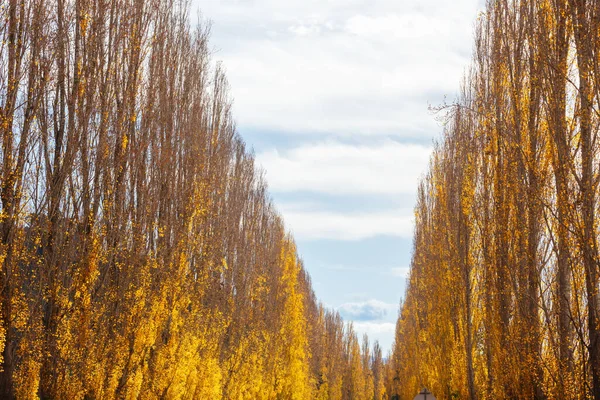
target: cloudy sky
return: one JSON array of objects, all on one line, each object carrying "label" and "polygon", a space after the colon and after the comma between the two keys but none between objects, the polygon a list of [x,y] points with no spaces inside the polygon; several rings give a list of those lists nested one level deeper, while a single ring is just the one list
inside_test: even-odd
[{"label": "cloudy sky", "polygon": [[318,297],[325,305],[339,310],[346,320],[351,320],[359,333],[368,333],[371,340],[379,340],[385,352],[391,348],[400,299],[404,294],[412,243],[412,217],[417,183],[426,170],[433,139],[439,137],[442,128],[427,107],[455,99],[462,76],[470,61],[474,22],[483,6],[482,0],[193,0],[192,7],[212,22],[212,43],[216,59],[223,61],[230,83],[238,130],[255,152],[265,172],[273,198],[295,238]]}]

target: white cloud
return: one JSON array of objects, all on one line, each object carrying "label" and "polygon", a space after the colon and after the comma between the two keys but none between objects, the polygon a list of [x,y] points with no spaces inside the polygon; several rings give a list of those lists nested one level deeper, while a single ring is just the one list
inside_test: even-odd
[{"label": "white cloud", "polygon": [[339,240],[359,240],[382,235],[386,235],[410,238],[413,232],[413,218],[411,210],[401,210],[378,211],[367,213],[338,213],[329,211],[296,209],[292,206],[284,204],[279,208],[284,218],[286,225],[297,239],[304,240],[332,239]]},{"label": "white cloud", "polygon": [[390,269],[391,276],[392,275],[396,277],[407,278],[408,278],[410,271],[410,267],[394,267]]},{"label": "white cloud", "polygon": [[370,321],[366,322],[354,322],[353,327],[360,340],[364,334],[367,334],[371,345],[377,340],[379,343],[384,353],[384,356],[387,356],[389,351],[391,350],[395,332],[395,323],[389,322],[373,322]]},{"label": "white cloud", "polygon": [[356,322],[352,324],[354,328],[357,332],[365,333],[369,334],[370,338],[373,334],[389,333],[393,333],[395,330],[395,324],[390,322],[380,322],[382,323],[374,322]]},{"label": "white cloud", "polygon": [[397,305],[389,304],[375,299],[371,299],[363,302],[355,302],[345,303],[339,306],[337,309],[344,319],[356,321],[371,321],[385,319],[390,313],[395,314],[393,311],[397,310]]},{"label": "white cloud", "polygon": [[350,145],[337,142],[328,142],[302,145],[288,150],[280,151],[274,149],[257,155],[257,160],[265,169],[270,188],[274,192],[308,191],[335,194],[414,194],[420,178],[427,166],[431,149],[423,146],[399,143],[388,140],[375,145]]},{"label": "white cloud", "polygon": [[440,103],[443,93],[453,97],[457,90],[459,80],[470,58],[473,26],[478,0],[443,1],[425,0],[398,1],[394,0],[352,0],[348,1],[292,0],[282,2],[278,0],[209,0],[192,5],[201,7],[205,15],[214,20],[213,43],[219,50],[217,58],[222,59],[227,70],[235,100],[235,114],[240,126],[294,132],[333,132],[339,134],[391,134],[401,136],[423,134],[431,135],[440,130],[427,112],[427,102]]},{"label": "white cloud", "polygon": [[[340,195],[380,195],[397,196],[405,194],[414,196],[418,182],[427,165],[430,151],[429,147],[399,143],[389,140],[373,145],[352,145],[335,142],[308,144],[282,151],[272,150],[258,154],[257,160],[265,169],[270,188],[274,193],[303,191],[316,194],[321,193]],[[357,208],[349,211],[324,209],[322,204],[317,201],[309,202],[279,203],[278,207],[288,227],[296,238],[307,240],[329,239],[344,240],[358,240],[383,235],[410,238],[413,232],[413,217],[412,202],[404,207],[370,210]]]},{"label": "white cloud", "polygon": [[447,32],[452,31],[451,20],[441,16],[433,16],[420,13],[412,13],[410,14],[389,14],[372,17],[367,15],[356,15],[348,19],[344,27],[346,31],[355,35],[371,38],[375,40],[392,41],[399,39],[421,39],[429,37],[435,38],[438,40],[443,40],[440,36]]}]

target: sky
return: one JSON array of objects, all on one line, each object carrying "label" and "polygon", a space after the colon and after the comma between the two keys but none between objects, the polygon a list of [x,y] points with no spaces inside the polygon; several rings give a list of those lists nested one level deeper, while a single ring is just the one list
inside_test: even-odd
[{"label": "sky", "polygon": [[192,16],[199,11],[202,19],[212,22],[211,41],[215,59],[222,62],[228,77],[238,131],[255,153],[258,163],[264,170],[273,200],[295,238],[299,252],[311,277],[317,297],[325,306],[338,310],[360,335],[367,333],[371,341],[378,340],[386,354],[391,348],[400,301],[404,297],[411,256],[415,197],[419,180],[425,174],[434,140],[441,137],[442,124],[428,109],[454,100],[471,59],[474,25],[484,3],[480,0],[192,0]]}]

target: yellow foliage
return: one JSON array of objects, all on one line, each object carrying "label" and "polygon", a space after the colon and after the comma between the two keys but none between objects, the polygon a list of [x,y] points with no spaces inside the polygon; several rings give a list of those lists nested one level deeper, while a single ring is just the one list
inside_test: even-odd
[{"label": "yellow foliage", "polygon": [[298,290],[298,274],[300,270],[300,265],[298,261],[295,246],[290,239],[286,239],[282,247],[281,256],[283,267],[281,279],[283,285],[284,307],[282,317],[282,325],[279,333],[282,340],[279,356],[281,359],[280,370],[276,371],[278,384],[277,393],[277,398],[296,400],[311,399],[311,391],[308,365],[309,353],[306,329],[306,319],[304,313],[304,306],[302,294]]},{"label": "yellow foliage", "polygon": [[[273,206],[255,158],[235,129],[226,79],[220,66],[213,67],[207,30],[191,31],[186,9],[178,3],[160,0],[156,2],[69,2],[65,5],[11,2],[16,7],[0,7],[0,36],[13,39],[0,43],[0,53],[11,68],[5,90],[0,90],[2,142],[0,228],[0,312],[0,397],[70,399],[309,399],[316,398],[336,400],[352,394],[343,390],[351,380],[365,382],[355,387],[356,392],[372,392],[371,373],[365,363],[347,377],[348,361],[343,320],[336,313],[319,308],[291,237],[284,236],[285,225]],[[351,359],[359,363],[365,351]]]}]

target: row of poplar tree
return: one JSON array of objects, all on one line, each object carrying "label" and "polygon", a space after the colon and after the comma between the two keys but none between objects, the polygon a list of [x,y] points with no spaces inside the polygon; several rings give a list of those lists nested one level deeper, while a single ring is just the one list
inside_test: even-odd
[{"label": "row of poplar tree", "polygon": [[383,392],[383,358],[378,344],[371,348],[366,337],[361,343],[350,325],[317,303],[297,252],[270,200],[253,155],[236,132],[223,69],[211,61],[207,27],[191,28],[188,3],[176,0],[8,0],[0,3],[0,398],[110,399],[114,398],[263,399],[379,399]]},{"label": "row of poplar tree", "polygon": [[600,170],[600,0],[490,0],[476,25],[473,63],[465,78],[458,103],[448,107],[443,140],[436,146],[428,173],[419,186],[412,267],[407,293],[398,322],[394,350],[390,361],[394,379],[388,392],[410,400],[420,385],[427,385],[439,398],[502,399],[600,399],[600,197],[599,190]]}]

